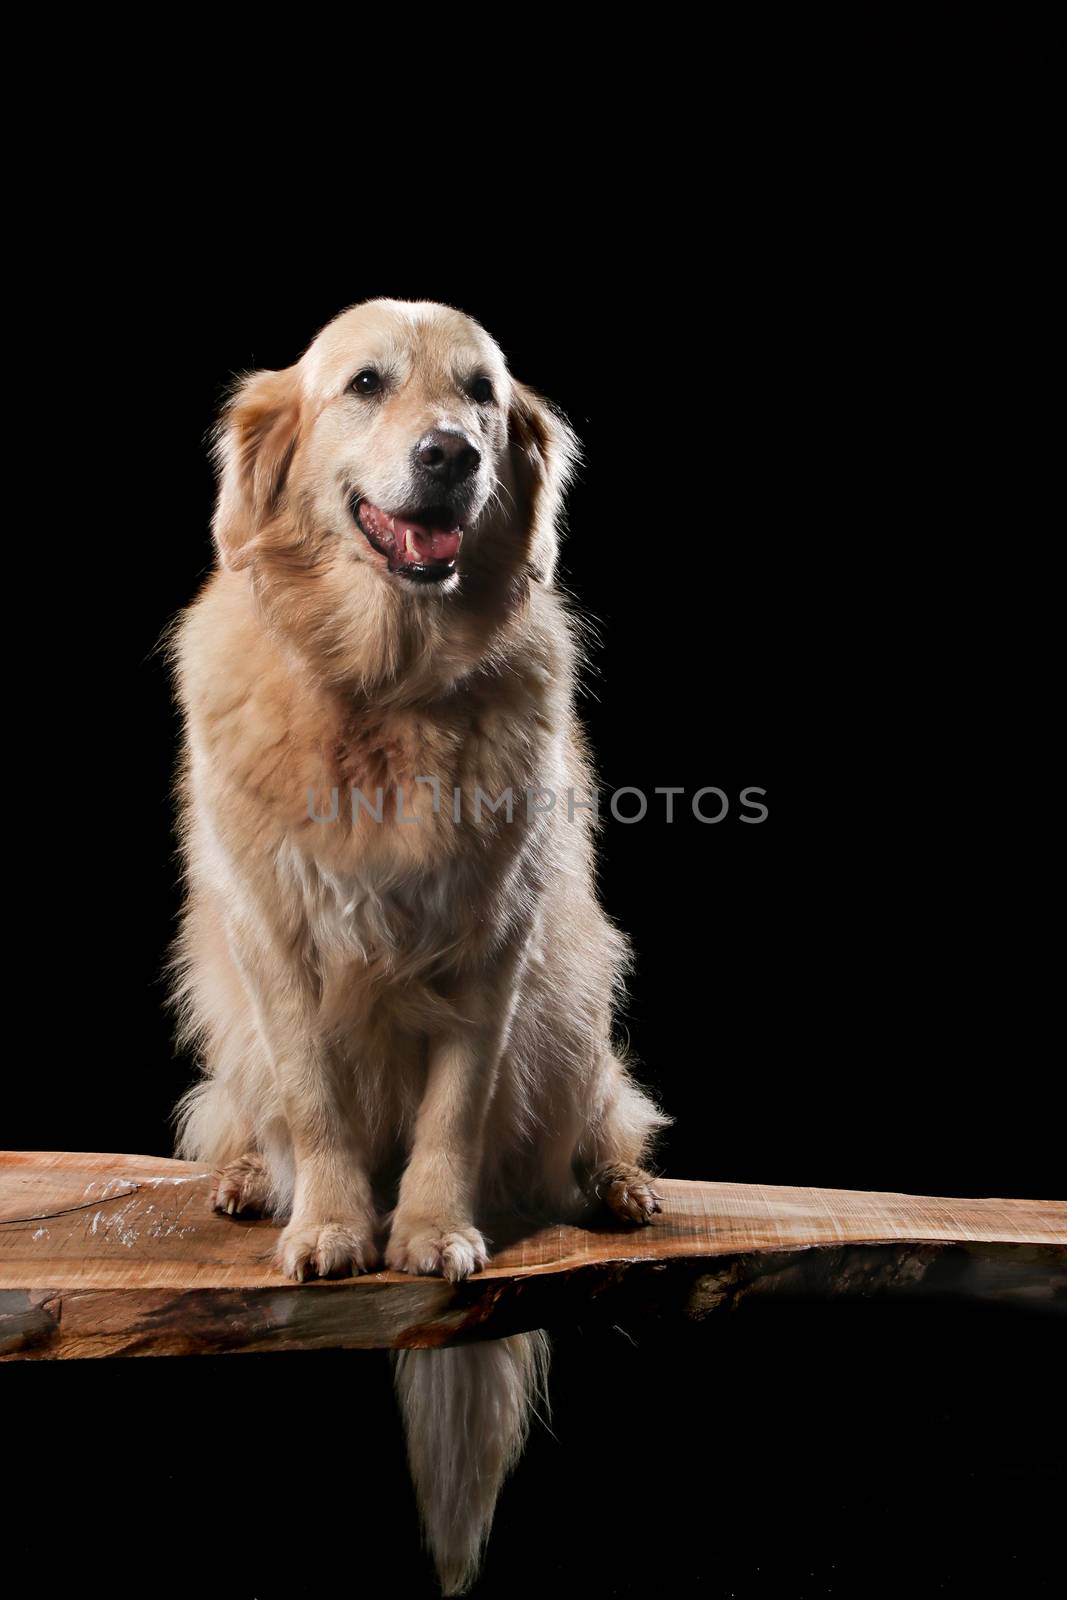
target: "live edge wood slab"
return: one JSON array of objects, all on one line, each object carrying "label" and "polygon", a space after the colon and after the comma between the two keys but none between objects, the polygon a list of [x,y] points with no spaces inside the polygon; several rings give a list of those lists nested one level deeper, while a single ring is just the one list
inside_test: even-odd
[{"label": "live edge wood slab", "polygon": [[651,1315],[701,1317],[755,1293],[868,1294],[885,1290],[966,1295],[1067,1310],[1067,1203],[1004,1199],[941,1199],[910,1195],[661,1179],[663,1213],[646,1228],[551,1226],[499,1245],[488,1269],[459,1284],[382,1272],[355,1279],[290,1284],[269,1265],[277,1229],[265,1222],[216,1215],[209,1204],[210,1172],[186,1163],[141,1155],[0,1152],[0,1360],[353,1348],[428,1347],[604,1318],[616,1324]]}]

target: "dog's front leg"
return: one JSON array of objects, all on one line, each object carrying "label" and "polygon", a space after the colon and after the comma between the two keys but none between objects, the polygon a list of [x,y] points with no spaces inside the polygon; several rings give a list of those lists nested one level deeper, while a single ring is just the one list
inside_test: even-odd
[{"label": "dog's front leg", "polygon": [[365,1151],[338,1095],[329,1059],[319,1050],[291,1059],[294,1070],[281,1074],[295,1166],[295,1183],[291,1219],[279,1239],[275,1260],[288,1276],[302,1282],[308,1276],[348,1275],[375,1269],[380,1263],[374,1240],[376,1221]]},{"label": "dog's front leg", "polygon": [[416,1122],[412,1150],[401,1184],[385,1258],[392,1269],[419,1274],[439,1274],[455,1282],[488,1263],[486,1244],[474,1223],[484,1126],[502,1050],[505,1043],[523,956],[517,944],[487,972],[461,985],[453,998],[459,1021],[429,1042],[427,1079]]},{"label": "dog's front leg", "polygon": [[347,1275],[375,1269],[379,1262],[374,1239],[377,1223],[364,1144],[343,1087],[340,1070],[317,1026],[315,999],[307,975],[260,931],[253,944],[231,934],[231,946],[253,1003],[259,1032],[271,1065],[275,1091],[289,1135],[294,1169],[291,1217],[278,1242],[274,1263],[297,1282],[311,1276]]}]

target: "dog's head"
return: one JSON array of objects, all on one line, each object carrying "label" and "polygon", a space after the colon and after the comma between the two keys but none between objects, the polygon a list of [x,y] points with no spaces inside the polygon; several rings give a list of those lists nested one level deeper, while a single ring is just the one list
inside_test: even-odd
[{"label": "dog's head", "polygon": [[446,597],[485,572],[550,580],[555,563],[558,508],[577,456],[577,440],[564,420],[544,399],[512,378],[499,348],[479,324],[452,308],[432,303],[376,300],[352,307],[324,328],[297,364],[283,371],[255,372],[240,381],[220,421],[215,448],[221,479],[213,527],[220,558],[229,568],[269,565],[329,576],[334,590],[340,580],[387,585],[411,598]]}]

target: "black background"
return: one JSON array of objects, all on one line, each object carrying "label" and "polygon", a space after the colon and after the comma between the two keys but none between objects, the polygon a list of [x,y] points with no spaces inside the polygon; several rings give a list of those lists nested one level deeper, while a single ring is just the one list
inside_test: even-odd
[{"label": "black background", "polygon": [[[178,901],[169,797],[176,729],[157,639],[209,568],[212,486],[204,438],[234,372],[290,363],[337,309],[374,293],[447,300],[480,318],[521,376],[560,404],[583,440],[586,461],[570,499],[563,578],[598,628],[581,703],[605,787],[720,786],[735,802],[720,825],[609,822],[602,837],[602,896],[638,953],[625,1026],[642,1074],[676,1120],[659,1153],[667,1175],[970,1195],[1063,1196],[1061,1105],[1043,995],[1051,974],[1031,893],[1049,846],[1035,633],[1020,614],[1016,549],[1029,486],[1015,455],[1045,292],[1016,188],[948,122],[917,152],[873,132],[861,155],[784,137],[713,174],[667,147],[642,175],[628,151],[532,182],[499,211],[472,204],[418,221],[421,171],[395,211],[366,189],[321,199],[279,177],[270,205],[248,194],[208,211],[204,171],[165,164],[148,187],[115,170],[43,210],[19,247],[31,281],[29,366],[63,450],[34,459],[31,555],[13,565],[9,606],[34,640],[8,714],[23,767],[19,834],[34,869],[8,906],[30,983],[45,979],[42,1035],[22,1047],[3,1114],[6,1146],[170,1153],[168,1114],[191,1069],[172,1049],[159,976]],[[980,1574],[1009,1592],[1041,1592],[1064,1416],[1055,1396],[1052,1317],[990,1308],[872,1304],[757,1308],[683,1335],[586,1328],[559,1337],[553,1436],[541,1428],[504,1500],[481,1594],[690,1591],[719,1596],[971,1592]],[[67,1520],[73,1541],[102,1536],[167,1593],[156,1542],[180,1546],[183,1583],[254,1596],[347,1584],[420,1593],[417,1539],[382,1360],[340,1355],[6,1370],[22,1429],[13,1503],[30,1534],[43,1539],[56,1484],[85,1486]],[[766,788],[767,822],[743,825],[736,799],[746,784]]]}]

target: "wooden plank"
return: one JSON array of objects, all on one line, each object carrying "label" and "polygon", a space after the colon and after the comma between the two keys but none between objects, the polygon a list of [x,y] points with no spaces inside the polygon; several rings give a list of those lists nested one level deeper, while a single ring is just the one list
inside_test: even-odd
[{"label": "wooden plank", "polygon": [[1067,1308],[1067,1202],[959,1198],[660,1179],[664,1211],[649,1228],[557,1225],[506,1241],[499,1235],[489,1268],[457,1286],[385,1271],[356,1279],[290,1284],[270,1266],[277,1229],[267,1222],[227,1217],[211,1210],[209,1170],[175,1160],[127,1155],[0,1152],[0,1358],[56,1358],[322,1348],[403,1348],[495,1336],[592,1317],[700,1316],[755,1292],[872,1293],[885,1289],[993,1296],[1050,1308]]}]

